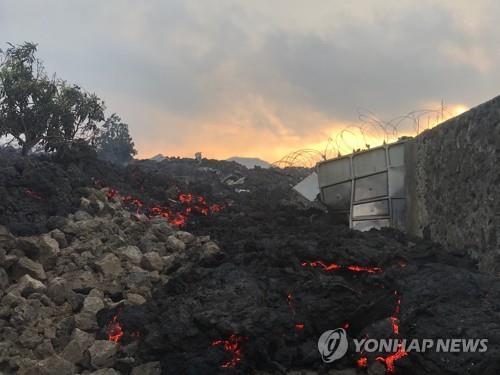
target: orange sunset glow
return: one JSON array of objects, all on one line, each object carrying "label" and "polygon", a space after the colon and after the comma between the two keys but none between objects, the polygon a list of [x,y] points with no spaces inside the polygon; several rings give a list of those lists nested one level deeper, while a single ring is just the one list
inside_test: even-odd
[{"label": "orange sunset glow", "polygon": [[[495,96],[500,86],[500,73],[496,70],[500,57],[496,52],[500,33],[494,32],[500,5],[494,2],[474,4],[465,0],[416,3],[410,0],[360,1],[243,1],[152,0],[145,3],[128,0],[90,0],[81,4],[30,1],[28,8],[23,1],[0,5],[0,30],[3,40],[17,43],[36,39],[41,57],[48,70],[93,92],[105,100],[108,113],[116,112],[128,126],[140,159],[157,155],[191,157],[199,151],[207,158],[254,157],[273,162],[296,150],[311,149],[330,157],[392,141],[403,135],[414,135]],[[366,122],[367,118],[386,124],[411,112],[430,109],[432,113],[419,112],[418,121],[408,119],[386,127]],[[72,26],[79,23],[86,25],[84,33]],[[49,18],[40,18],[38,14],[50,14]],[[93,9],[92,17],[87,17],[88,9]]]},{"label": "orange sunset glow", "polygon": [[302,149],[315,150],[327,157],[336,157],[339,153],[345,155],[356,149],[366,149],[367,145],[375,147],[385,142],[394,142],[401,136],[414,136],[423,131],[432,128],[442,122],[466,112],[470,108],[462,104],[446,105],[445,109],[442,114],[437,104],[436,111],[421,115],[418,125],[409,119],[402,122],[396,132],[387,125],[385,131],[377,126],[359,121],[352,124],[329,122],[325,120],[319,124],[314,124],[315,131],[305,135],[296,134],[286,131],[287,126],[277,120],[274,131],[267,129],[263,131],[252,127],[248,119],[238,122],[230,119],[225,123],[202,123],[198,126],[204,133],[204,137],[197,137],[193,135],[188,144],[180,144],[173,147],[162,146],[162,139],[143,145],[139,145],[140,152],[139,157],[144,158],[149,158],[158,154],[187,157],[193,157],[195,152],[201,151],[205,157],[220,159],[225,159],[236,155],[244,157],[258,157],[273,163],[290,153]]}]

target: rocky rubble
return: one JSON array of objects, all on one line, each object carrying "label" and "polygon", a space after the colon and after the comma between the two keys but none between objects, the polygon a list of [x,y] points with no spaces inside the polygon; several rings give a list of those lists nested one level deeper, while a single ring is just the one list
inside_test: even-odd
[{"label": "rocky rubble", "polygon": [[[119,202],[109,202],[104,191],[88,189],[81,201],[82,209],[66,218],[57,218],[56,228],[48,233],[36,236],[15,237],[4,226],[0,228],[0,375],[17,374],[23,375],[48,374],[68,375],[73,374],[160,374],[159,362],[140,363],[134,355],[141,337],[140,330],[124,333],[126,327],[121,327],[118,318],[114,327],[107,321],[99,326],[98,317],[100,312],[115,311],[131,306],[140,306],[152,297],[152,288],[167,281],[166,273],[178,264],[187,252],[197,251],[206,263],[219,255],[218,246],[207,237],[196,237],[189,233],[176,230],[164,219],[150,220],[143,216],[130,213],[122,208]],[[84,209],[94,206],[92,214]]]},{"label": "rocky rubble", "polygon": [[[429,241],[410,238],[394,229],[361,233],[333,225],[326,212],[299,203],[289,190],[304,171],[248,170],[226,162],[173,159],[158,163],[144,161],[124,170],[94,163],[64,166],[41,160],[0,161],[0,225],[0,265],[0,374],[134,374],[166,374],[213,375],[258,374],[328,375],[381,374],[390,369],[377,352],[362,358],[350,349],[346,356],[333,364],[323,364],[317,349],[318,337],[326,330],[346,326],[349,337],[392,337],[396,319],[400,336],[411,338],[489,338],[488,353],[412,353],[397,360],[394,372],[407,375],[440,374],[470,374],[493,375],[500,373],[500,279],[482,274],[464,251],[447,250]],[[179,201],[181,191],[224,207],[214,215],[192,214],[181,231],[160,217],[149,216],[151,203],[189,209]],[[96,189],[89,186],[108,186],[120,192],[118,199],[111,189]],[[144,205],[130,205],[137,196]]]}]

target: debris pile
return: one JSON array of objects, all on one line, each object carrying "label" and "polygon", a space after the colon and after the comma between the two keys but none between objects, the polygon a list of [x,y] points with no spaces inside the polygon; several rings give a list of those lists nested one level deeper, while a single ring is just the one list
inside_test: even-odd
[{"label": "debris pile", "polygon": [[[200,216],[189,222],[186,229],[197,235],[208,235],[217,242],[223,253],[215,262],[193,262],[188,256],[168,274],[168,283],[154,290],[153,298],[140,308],[147,333],[141,352],[143,360],[160,360],[165,373],[216,374],[221,373],[286,373],[292,371],[304,371],[334,374],[349,370],[354,374],[398,373],[411,374],[441,373],[460,374],[467,373],[496,374],[499,369],[496,359],[499,354],[499,343],[495,338],[500,329],[495,317],[500,305],[496,300],[500,292],[500,281],[477,272],[476,265],[461,252],[449,251],[434,243],[408,237],[393,229],[363,233],[352,231],[344,226],[335,226],[323,211],[298,205],[282,185],[263,182],[258,189],[253,185],[245,195],[232,194],[232,204],[212,217]],[[389,353],[355,353],[350,350],[347,356],[333,365],[323,363],[317,350],[317,340],[324,331],[345,326],[349,336],[355,338],[489,338],[488,353],[405,353],[400,347]],[[210,344],[217,340],[230,340],[231,337],[246,337],[238,346],[241,360],[229,368],[234,353]],[[252,178],[247,178],[244,187],[252,183]]]},{"label": "debris pile", "polygon": [[188,253],[193,252],[206,261],[218,257],[218,246],[207,237],[200,238],[178,229],[163,218],[148,218],[125,209],[123,202],[110,198],[109,190],[88,189],[79,210],[65,218],[58,218],[55,229],[43,235],[15,237],[4,227],[0,227],[0,374],[160,374],[159,363],[154,361],[146,363],[140,362],[134,354],[139,348],[143,333],[143,323],[140,319],[129,320],[121,314],[125,309],[143,304],[151,298],[154,286],[166,283],[168,279],[167,273]]},{"label": "debris pile", "polygon": [[[360,233],[332,224],[328,213],[299,201],[291,189],[309,170],[246,169],[231,162],[172,160],[138,162],[131,167],[110,169],[105,163],[62,167],[47,160],[2,161],[3,224],[0,228],[0,374],[81,374],[90,375],[229,374],[330,374],[468,374],[495,375],[500,373],[500,322],[500,279],[478,273],[476,266],[464,253],[448,250],[428,241],[410,238],[393,229]],[[406,352],[400,347],[388,352],[357,353],[351,346],[345,357],[331,364],[322,362],[317,343],[323,332],[343,327],[350,338],[488,338],[487,353]],[[181,213],[186,220],[176,220]]]}]

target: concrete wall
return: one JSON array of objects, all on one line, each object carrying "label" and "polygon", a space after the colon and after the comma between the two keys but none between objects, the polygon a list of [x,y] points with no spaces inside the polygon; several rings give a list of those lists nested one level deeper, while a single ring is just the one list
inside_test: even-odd
[{"label": "concrete wall", "polygon": [[499,96],[416,137],[409,146],[406,153],[407,171],[413,171],[408,173],[406,182],[408,191],[408,231],[413,234],[429,238],[453,248],[464,249],[478,259],[480,269],[487,272],[500,273],[500,96]]}]

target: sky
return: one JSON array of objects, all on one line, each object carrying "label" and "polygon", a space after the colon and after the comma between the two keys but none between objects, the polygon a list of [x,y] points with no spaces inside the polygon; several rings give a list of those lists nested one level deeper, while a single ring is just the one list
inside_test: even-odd
[{"label": "sky", "polygon": [[[76,83],[106,100],[107,114],[116,113],[127,123],[141,158],[161,154],[193,157],[198,150],[205,156],[222,159],[233,156],[258,157],[273,162],[296,149],[324,149],[329,139],[342,150],[379,142],[387,135],[359,118],[362,113],[387,121],[415,110],[440,108],[443,100],[447,118],[500,94],[500,2],[496,0],[356,0],[197,0],[0,0],[0,43],[36,42],[47,70],[72,83]],[[415,132],[415,122],[405,121],[399,125],[397,135],[391,127],[390,137]],[[440,121],[434,114],[421,117],[420,129]]]}]

